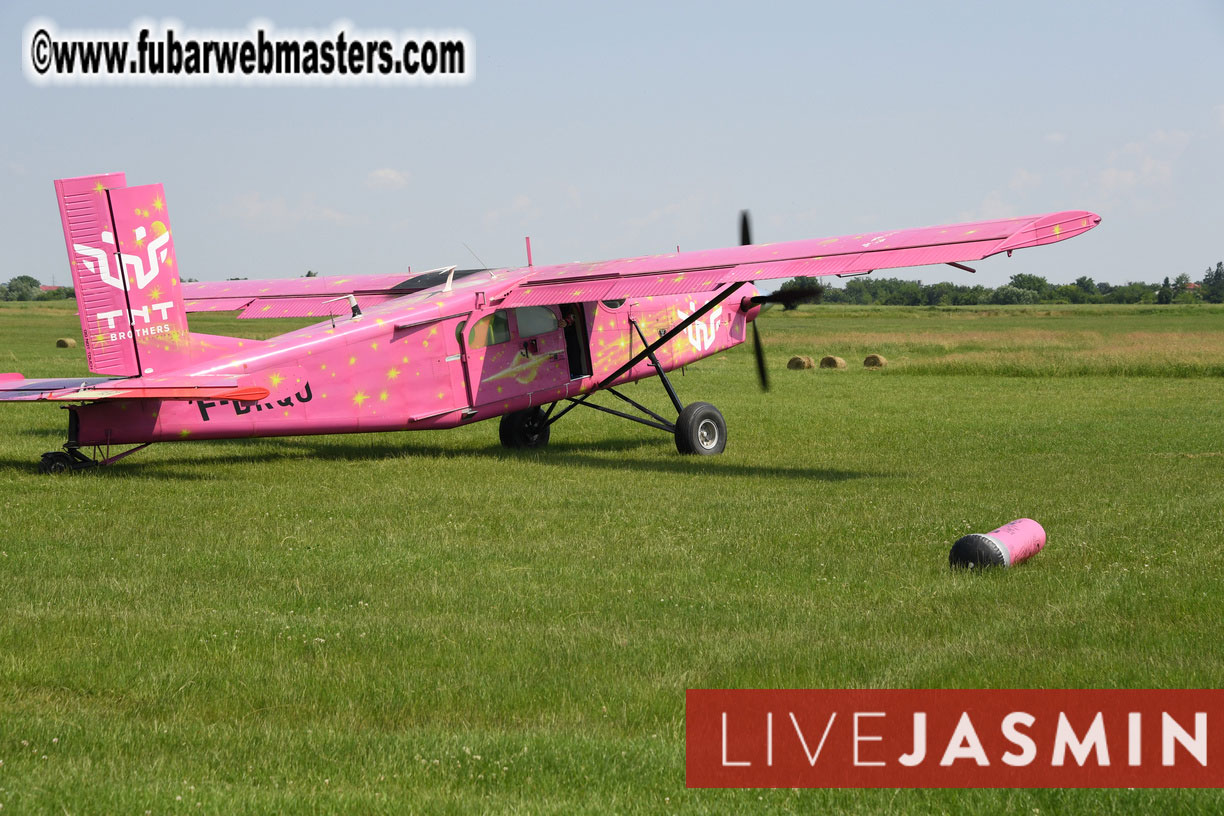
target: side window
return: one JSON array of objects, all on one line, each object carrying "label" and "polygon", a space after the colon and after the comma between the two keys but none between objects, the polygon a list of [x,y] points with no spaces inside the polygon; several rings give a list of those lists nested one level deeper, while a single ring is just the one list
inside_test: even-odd
[{"label": "side window", "polygon": [[626,299],[622,298],[623,299],[601,301],[602,305],[609,309],[616,309],[623,305]]},{"label": "side window", "polygon": [[468,348],[479,348],[494,345],[508,341],[510,337],[508,318],[505,311],[497,311],[480,319],[472,328],[469,337]]},{"label": "side window", "polygon": [[551,309],[539,306],[532,306],[528,307],[521,307],[515,310],[518,334],[519,338],[528,338],[554,331],[558,328],[559,324],[556,316]]}]

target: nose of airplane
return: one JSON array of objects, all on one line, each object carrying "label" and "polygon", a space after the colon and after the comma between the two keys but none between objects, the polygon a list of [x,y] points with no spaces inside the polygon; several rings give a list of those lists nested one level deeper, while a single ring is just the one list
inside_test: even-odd
[{"label": "nose of airplane", "polygon": [[748,284],[746,287],[747,291],[739,303],[739,309],[745,316],[746,320],[751,321],[755,320],[761,312],[762,308],[760,303],[755,300],[759,297],[759,292],[754,285]]}]

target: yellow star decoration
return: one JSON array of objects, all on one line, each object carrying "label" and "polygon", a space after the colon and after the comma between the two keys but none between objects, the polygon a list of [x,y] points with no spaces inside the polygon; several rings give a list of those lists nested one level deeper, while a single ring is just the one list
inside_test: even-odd
[{"label": "yellow star decoration", "polygon": [[354,355],[349,358],[348,364],[351,365],[355,365],[357,361],[357,359]]},{"label": "yellow star decoration", "polygon": [[105,193],[105,186],[100,181],[96,183],[95,188],[93,188],[96,193],[101,194]]},{"label": "yellow star decoration", "polygon": [[352,401],[360,408],[364,402],[364,401],[368,399],[368,395],[361,391],[359,391],[353,396]]},{"label": "yellow star decoration", "polygon": [[159,196],[154,199],[152,206],[156,211],[161,212],[164,207],[164,203],[160,196]]},{"label": "yellow star decoration", "polygon": [[273,388],[276,388],[284,379],[284,377],[278,373],[273,373],[270,377],[270,383]]},{"label": "yellow star decoration", "polygon": [[184,438],[188,437],[191,433],[190,429],[185,428],[179,431],[179,435]]},{"label": "yellow star decoration", "polygon": [[386,375],[388,379],[394,380],[398,377],[400,373],[398,369],[393,367],[388,370]]},{"label": "yellow star decoration", "polygon": [[378,343],[373,341],[370,345],[370,346],[372,350],[377,351],[378,347]]},{"label": "yellow star decoration", "polygon": [[438,399],[444,399],[445,395],[445,393],[440,391],[437,395]]},{"label": "yellow star decoration", "polygon": [[[174,256],[172,254],[166,258],[165,265],[170,266],[174,266],[175,260]],[[172,281],[172,283],[177,283],[177,281]]]},{"label": "yellow star decoration", "polygon": [[137,216],[141,216],[141,209],[139,208],[135,208],[133,213]]},{"label": "yellow star decoration", "polygon": [[100,333],[94,337],[95,343],[103,343],[105,340],[105,336]]},{"label": "yellow star decoration", "polygon": [[379,396],[379,401],[387,401],[389,397],[388,391],[382,390]]},{"label": "yellow star decoration", "polygon": [[159,288],[156,288],[150,292],[150,299],[154,301],[160,300],[162,294]]}]

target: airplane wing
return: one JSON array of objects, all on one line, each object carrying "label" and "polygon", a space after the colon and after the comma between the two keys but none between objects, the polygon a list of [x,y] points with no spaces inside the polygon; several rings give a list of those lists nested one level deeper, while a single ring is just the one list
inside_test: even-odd
[{"label": "airplane wing", "polygon": [[[241,309],[240,319],[289,317],[322,317],[348,315],[349,307],[345,300],[336,300],[352,293],[362,309],[438,285],[444,282],[447,270],[434,270],[416,275],[395,274],[201,282],[183,283],[187,312],[229,311]],[[454,278],[458,280],[481,270],[456,270]]]},{"label": "airplane wing", "polygon": [[266,398],[270,392],[267,388],[244,384],[233,377],[149,377],[127,378],[89,377],[26,379],[19,374],[0,374],[0,401],[91,401],[111,399],[137,399],[190,400],[207,398],[243,401],[254,401]]},{"label": "airplane wing", "polygon": [[771,279],[861,274],[880,269],[974,261],[1004,252],[1063,241],[1094,228],[1102,219],[1088,211],[1064,211],[1043,215],[771,244],[765,244],[590,263],[576,263],[534,268],[521,286],[508,294],[501,305],[511,307],[707,291],[732,283]]}]

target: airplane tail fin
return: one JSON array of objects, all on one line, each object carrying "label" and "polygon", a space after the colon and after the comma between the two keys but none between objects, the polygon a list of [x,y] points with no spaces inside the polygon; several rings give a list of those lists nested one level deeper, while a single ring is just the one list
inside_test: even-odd
[{"label": "airplane tail fin", "polygon": [[137,376],[159,373],[186,364],[190,359],[190,338],[164,193],[161,184],[127,187],[122,172],[60,180],[55,183],[90,371],[101,374]]}]

